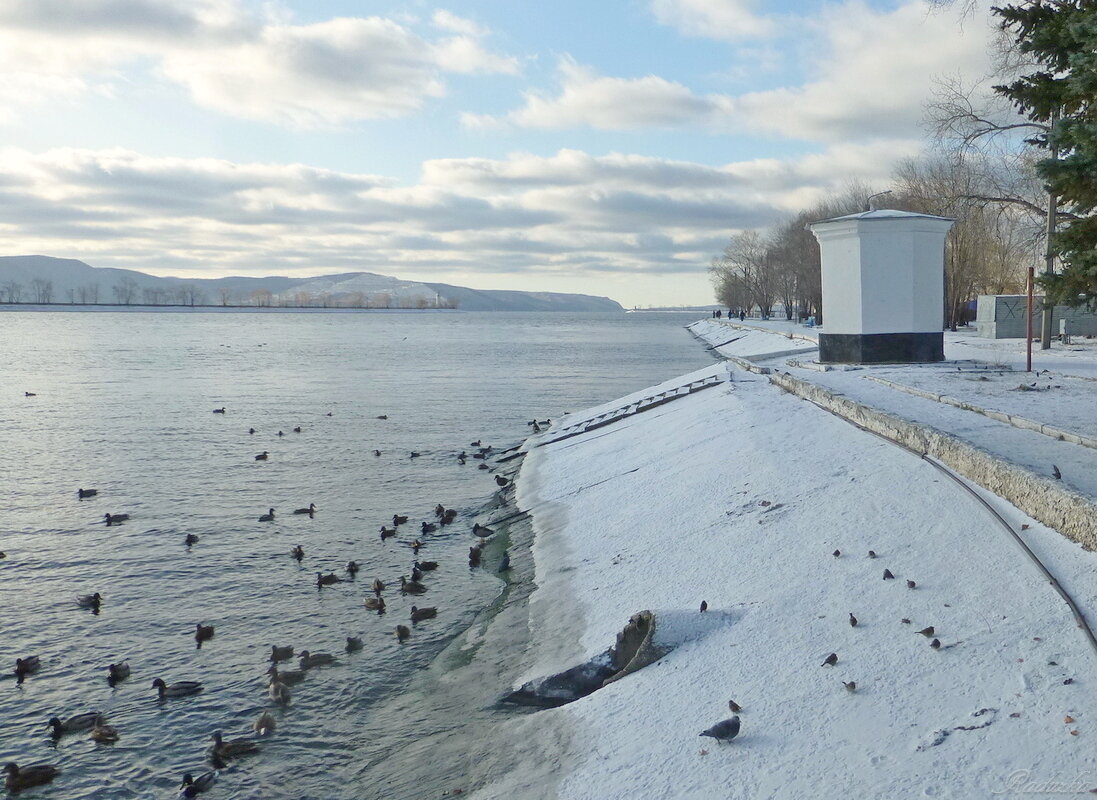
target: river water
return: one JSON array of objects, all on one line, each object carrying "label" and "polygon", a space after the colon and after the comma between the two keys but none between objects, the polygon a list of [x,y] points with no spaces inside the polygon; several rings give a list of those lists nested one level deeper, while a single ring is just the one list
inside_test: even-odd
[{"label": "river water", "polygon": [[[440,750],[463,747],[443,734],[463,722],[461,702],[475,704],[510,687],[489,685],[469,694],[446,682],[443,649],[501,594],[504,584],[492,570],[467,567],[471,518],[496,492],[492,473],[455,458],[476,439],[503,449],[529,433],[526,423],[599,403],[712,362],[683,328],[696,314],[269,313],[0,313],[0,551],[0,665],[8,675],[17,657],[38,655],[43,667],[19,686],[12,676],[0,683],[0,762],[55,763],[63,770],[53,785],[26,796],[117,799],[173,796],[182,773],[202,771],[211,732],[246,736],[259,712],[272,709],[280,727],[260,753],[229,767],[210,796],[228,798],[335,798],[436,796],[405,777],[431,756],[415,746],[429,728]],[[264,675],[271,644],[334,653],[339,663],[311,671],[285,710],[269,703]],[[423,597],[402,597],[393,587],[412,567],[411,542],[438,502],[462,512],[455,524],[422,537],[421,559],[440,562]],[[122,738],[114,745],[95,744],[82,732],[52,742],[46,720],[92,710],[106,714]],[[169,683],[197,679],[206,689],[196,696],[158,702],[150,683],[159,676]],[[437,618],[417,625],[403,646],[392,635],[414,605],[439,607]],[[374,576],[386,582],[387,613],[381,617],[362,606]],[[356,578],[318,590],[315,573],[342,572],[352,558],[362,567]],[[107,665],[126,659],[133,675],[113,688],[106,681]],[[410,516],[397,537],[382,542],[377,530],[397,513]],[[74,597],[97,591],[104,597],[99,615],[77,607]],[[198,649],[194,639],[195,624],[215,625],[215,637]],[[362,636],[363,651],[345,654],[345,636]],[[131,515],[122,525],[104,526],[107,513]],[[313,517],[290,513],[312,503],[319,509]],[[98,489],[95,498],[76,499],[80,487]],[[306,553],[300,564],[289,553],[299,543]],[[200,540],[188,549],[183,538],[192,532]],[[257,521],[272,506],[274,522]]]}]

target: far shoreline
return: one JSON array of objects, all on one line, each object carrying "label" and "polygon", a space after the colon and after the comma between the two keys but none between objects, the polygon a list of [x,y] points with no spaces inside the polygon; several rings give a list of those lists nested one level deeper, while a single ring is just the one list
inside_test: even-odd
[{"label": "far shoreline", "polygon": [[116,312],[151,313],[159,312],[182,313],[356,313],[364,312],[399,313],[411,312],[418,313],[453,313],[461,310],[450,308],[377,308],[339,307],[281,306],[205,305],[91,304],[77,304],[61,303],[41,304],[18,303],[20,304],[0,304],[0,312],[70,312],[83,313]]}]

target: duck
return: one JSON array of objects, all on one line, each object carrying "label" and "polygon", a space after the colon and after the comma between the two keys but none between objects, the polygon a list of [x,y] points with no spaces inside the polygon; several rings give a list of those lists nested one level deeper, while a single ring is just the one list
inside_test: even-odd
[{"label": "duck", "polygon": [[[488,470],[491,468],[485,463],[481,463],[477,466],[479,470]],[[482,459],[482,456],[478,456],[476,457],[481,457]]]},{"label": "duck", "polygon": [[417,566],[413,566],[411,573],[411,581],[419,581],[422,577],[422,573]]},{"label": "duck", "polygon": [[471,547],[469,551],[469,567],[476,567],[480,565],[481,561],[481,552],[479,548],[475,547]]},{"label": "duck", "polygon": [[162,700],[169,698],[177,698],[196,694],[202,692],[205,687],[200,682],[192,681],[183,681],[171,684],[167,684],[159,677],[153,680],[152,686],[158,690],[158,698]]},{"label": "duck", "polygon": [[94,489],[90,489],[78,488],[78,498],[82,499],[94,497],[98,494],[98,490]]},{"label": "duck", "polygon": [[107,526],[119,524],[129,519],[131,515],[125,514],[114,514],[106,513],[104,518]]},{"label": "duck", "polygon": [[22,683],[26,675],[36,673],[40,668],[40,660],[38,656],[28,656],[28,657],[16,659],[15,674],[19,683]]},{"label": "duck", "polygon": [[184,774],[180,788],[182,797],[189,799],[207,791],[215,784],[219,774],[217,771],[207,771],[194,778],[191,773]]},{"label": "duck", "polygon": [[385,585],[379,578],[375,578],[372,583],[371,588],[374,593],[379,597],[384,590],[385,589]]},{"label": "duck", "polygon": [[207,641],[213,638],[215,630],[213,625],[204,626],[200,623],[196,624],[195,639],[199,648],[201,647],[202,642]]},{"label": "duck", "polygon": [[212,413],[219,414],[225,414],[226,412],[226,407],[222,407],[218,409],[213,409]]},{"label": "duck", "polygon": [[268,684],[281,683],[287,686],[295,685],[302,682],[305,678],[307,673],[302,670],[280,670],[275,666],[272,665],[267,672],[269,676]]},{"label": "duck", "polygon": [[279,430],[277,434],[278,437],[282,437],[285,435],[283,431]]},{"label": "duck", "polygon": [[386,539],[396,536],[396,531],[394,528],[392,529],[382,526],[380,529],[380,534],[382,542]]},{"label": "duck", "polygon": [[435,607],[418,608],[413,605],[411,609],[411,622],[416,623],[428,619],[435,618],[437,615],[437,608]]},{"label": "duck", "polygon": [[438,567],[438,562],[434,561],[415,561],[414,566],[423,571],[435,571]]},{"label": "duck", "polygon": [[99,610],[102,599],[100,592],[95,592],[94,594],[86,595],[77,597],[76,602],[79,607],[90,609]]},{"label": "duck", "polygon": [[271,648],[270,662],[275,663],[292,658],[294,654],[294,646],[278,646],[272,645]]},{"label": "duck", "polygon": [[356,652],[363,649],[363,643],[361,637],[351,637],[346,637],[345,651],[348,653]]},{"label": "duck", "polygon": [[479,439],[469,444],[471,445],[468,446],[473,447],[477,447],[477,448],[481,447],[481,440],[479,440]]},{"label": "duck", "polygon": [[254,435],[257,431],[253,427],[248,430],[249,435]]},{"label": "duck", "polygon": [[190,547],[195,544],[199,541],[199,536],[195,534],[191,533],[186,535],[184,542],[186,547]]},{"label": "duck", "polygon": [[274,520],[275,516],[275,512],[273,508],[270,508],[267,514],[261,515],[258,519],[258,521],[263,522],[270,522]]},{"label": "duck", "polygon": [[14,793],[30,787],[42,785],[51,782],[60,771],[56,766],[45,764],[21,768],[14,762],[10,762],[5,765],[4,770],[6,774],[5,786],[8,791]]},{"label": "duck", "polygon": [[36,397],[37,393],[26,391],[24,393],[25,398],[26,397]]},{"label": "duck", "polygon": [[103,724],[99,724],[92,728],[90,732],[90,738],[96,742],[106,744],[117,742],[120,737],[118,731],[114,726]]},{"label": "duck", "polygon": [[364,601],[365,608],[378,611],[380,613],[384,613],[386,604],[383,598],[379,597],[367,597]]},{"label": "duck", "polygon": [[269,683],[268,693],[272,701],[280,705],[288,705],[291,700],[291,694],[287,685],[279,681]]},{"label": "duck", "polygon": [[411,543],[411,547],[414,555],[418,554],[419,549],[420,549],[425,545],[418,538]]},{"label": "duck", "polygon": [[432,532],[437,529],[437,525],[430,523],[424,522],[421,523],[421,533],[424,534]]},{"label": "duck", "polygon": [[268,460],[269,456],[269,451],[263,451],[263,452],[254,456],[254,460],[261,461]]},{"label": "duck", "polygon": [[392,519],[394,528],[395,527],[408,521],[409,517],[405,515],[400,515],[394,514]]},{"label": "duck", "polygon": [[458,512],[454,509],[447,509],[443,515],[442,520],[442,524],[449,524],[453,522],[456,518]]},{"label": "duck", "polygon": [[130,667],[127,661],[112,663],[108,666],[108,683],[112,686],[124,680],[130,676]]},{"label": "duck", "polygon": [[253,724],[253,728],[259,736],[267,736],[274,732],[277,726],[274,717],[268,711],[263,711]]},{"label": "duck", "polygon": [[306,670],[313,667],[331,665],[335,663],[336,659],[330,654],[321,652],[316,654],[305,650],[300,653],[299,660],[299,665],[302,670]]},{"label": "duck", "polygon": [[382,420],[386,420],[388,419],[388,415],[378,415],[375,419]]},{"label": "duck", "polygon": [[239,738],[226,741],[222,738],[221,732],[217,731],[210,736],[213,741],[211,748],[211,754],[222,760],[235,758],[257,752],[259,748],[255,742],[249,739]]},{"label": "duck", "polygon": [[496,483],[499,487],[505,487],[511,483],[509,479],[500,475],[495,475],[494,479]]},{"label": "duck", "polygon": [[299,426],[297,426],[292,429],[294,433],[302,433],[302,428]]},{"label": "duck", "polygon": [[398,640],[401,644],[410,637],[410,630],[407,626],[401,625],[396,625],[395,634]]},{"label": "duck", "polygon": [[299,562],[303,560],[305,554],[302,546],[298,544],[291,550],[291,556]]},{"label": "duck", "polygon": [[310,517],[314,515],[316,510],[316,507],[314,503],[310,503],[309,507],[305,508],[299,508],[294,510],[292,514],[299,515],[309,515]]},{"label": "duck", "polygon": [[411,451],[409,455],[409,457],[413,459],[416,458],[420,457],[420,453],[415,451]]},{"label": "duck", "polygon": [[359,567],[356,561],[352,560],[347,563],[345,570],[353,579],[359,571]]},{"label": "duck", "polygon": [[434,510],[435,515],[440,518],[444,515],[446,511],[445,507],[441,504],[437,504]]},{"label": "duck", "polygon": [[51,728],[53,738],[59,738],[65,734],[90,730],[103,722],[105,717],[99,712],[88,712],[78,714],[63,720],[58,717],[53,717],[48,720],[48,724]]},{"label": "duck", "polygon": [[481,538],[487,538],[495,534],[494,530],[475,523],[472,530],[475,535]]},{"label": "duck", "polygon": [[421,594],[427,591],[426,587],[421,583],[417,581],[408,581],[405,576],[401,576],[401,586],[400,591],[404,594]]},{"label": "duck", "polygon": [[317,571],[316,576],[316,583],[318,587],[321,587],[335,584],[341,582],[341,578],[332,573],[325,575]]},{"label": "duck", "polygon": [[380,450],[375,449],[372,454],[376,457],[380,457],[382,454]]},{"label": "duck", "polygon": [[497,573],[508,572],[511,568],[511,564],[509,551],[504,551],[503,555],[496,570]]}]

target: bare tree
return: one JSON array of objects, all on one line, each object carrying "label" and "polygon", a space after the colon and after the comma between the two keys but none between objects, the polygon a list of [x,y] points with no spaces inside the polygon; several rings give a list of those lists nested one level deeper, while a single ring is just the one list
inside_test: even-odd
[{"label": "bare tree", "polygon": [[268,307],[272,304],[273,293],[266,289],[258,289],[252,292],[252,298],[255,305],[262,307]]},{"label": "bare tree", "polygon": [[3,288],[7,298],[6,302],[10,304],[19,303],[21,300],[22,285],[14,280],[9,280],[4,284]]},{"label": "bare tree", "polygon": [[34,303],[43,304],[47,304],[51,302],[53,285],[52,281],[40,278],[35,278],[32,282],[32,289],[35,299]]},{"label": "bare tree", "polygon": [[122,278],[113,288],[114,297],[118,304],[128,305],[132,303],[136,296],[138,286],[134,280],[128,276]]},{"label": "bare tree", "polygon": [[218,287],[218,297],[222,306],[228,306],[231,302],[233,298],[233,291],[230,287],[224,286]]}]

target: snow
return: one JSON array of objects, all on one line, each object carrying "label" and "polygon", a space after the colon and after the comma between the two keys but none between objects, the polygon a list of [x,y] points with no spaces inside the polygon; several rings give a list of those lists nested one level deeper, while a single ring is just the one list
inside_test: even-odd
[{"label": "snow", "polygon": [[[519,507],[534,510],[536,577],[529,617],[537,664],[517,682],[563,670],[604,650],[633,613],[647,608],[669,623],[661,633],[677,646],[663,659],[570,705],[530,716],[530,726],[565,724],[574,729],[562,758],[570,767],[558,790],[560,798],[974,797],[1010,796],[1024,783],[1057,782],[1081,793],[1096,787],[1097,700],[1091,691],[1097,656],[1060,598],[994,518],[961,488],[928,463],[772,386],[764,377],[732,368],[731,381],[578,436],[550,443],[561,427],[652,394],[652,390],[561,420],[531,445],[517,482]],[[1023,460],[1037,444],[1095,452],[865,381],[864,370],[796,373],[909,414],[959,415],[948,423]],[[983,492],[1023,536],[1091,618],[1097,620],[1097,557]],[[783,334],[754,331],[729,348],[744,356],[800,348]],[[729,714],[729,698],[742,705],[742,733],[725,745],[697,735]],[[941,374],[892,367],[895,381],[947,381]],[[661,390],[728,371],[716,364],[663,385]],[[937,651],[916,631],[930,624],[944,646]],[[693,330],[725,335],[727,326],[705,320]],[[500,785],[484,787],[477,797],[507,797]],[[1054,391],[1032,396],[1057,408]],[[1069,396],[1084,395],[1085,382],[1070,383]],[[830,652],[839,654],[836,667],[820,666]],[[995,400],[1007,392],[982,386]],[[885,567],[898,579],[881,580]],[[852,695],[841,683],[857,681]]]}]

